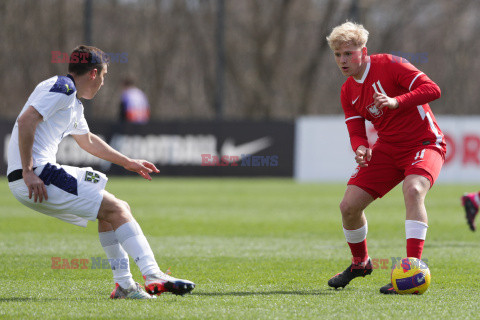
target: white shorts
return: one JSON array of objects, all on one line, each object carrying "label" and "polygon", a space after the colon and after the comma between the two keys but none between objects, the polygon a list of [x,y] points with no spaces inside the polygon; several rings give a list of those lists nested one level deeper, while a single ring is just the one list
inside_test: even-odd
[{"label": "white shorts", "polygon": [[[89,167],[87,168],[80,168],[55,164],[58,169],[62,169],[72,177],[68,177],[72,183],[75,193],[71,190],[65,192],[64,187],[55,182],[47,182],[45,186],[48,194],[48,200],[44,199],[42,203],[34,202],[34,195],[30,200],[28,196],[28,189],[23,179],[20,179],[9,183],[9,187],[16,199],[26,206],[41,213],[57,218],[69,223],[79,226],[86,227],[88,220],[92,221],[96,220],[103,197],[104,190],[108,179],[106,175]],[[35,174],[40,176],[45,166],[40,166],[35,169]]]}]

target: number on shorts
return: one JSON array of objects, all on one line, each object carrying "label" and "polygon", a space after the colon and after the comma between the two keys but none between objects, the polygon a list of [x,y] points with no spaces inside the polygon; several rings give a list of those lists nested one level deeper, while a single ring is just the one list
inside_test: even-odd
[{"label": "number on shorts", "polygon": [[424,157],[425,151],[427,149],[423,149],[423,150],[417,152],[415,157],[414,160],[421,159],[425,158]]}]

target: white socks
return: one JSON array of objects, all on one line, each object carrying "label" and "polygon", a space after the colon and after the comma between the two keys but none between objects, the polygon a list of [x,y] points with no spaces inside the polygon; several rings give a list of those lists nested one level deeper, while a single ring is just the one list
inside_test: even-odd
[{"label": "white socks", "polygon": [[99,232],[99,236],[100,242],[109,260],[112,269],[114,281],[119,284],[123,288],[128,288],[135,284],[135,283],[130,272],[129,264],[129,260],[127,252],[122,248],[115,235],[114,231],[108,231],[106,232]]},{"label": "white socks", "polygon": [[354,230],[348,230],[344,228],[343,229],[345,236],[346,239],[348,243],[359,243],[366,239],[366,238],[368,231],[368,224],[366,223],[365,225],[358,229]]},{"label": "white socks", "polygon": [[416,239],[425,240],[428,226],[426,223],[418,221],[412,220],[405,220],[405,225],[406,239],[414,238]]},{"label": "white socks", "polygon": [[134,260],[141,272],[143,276],[154,273],[159,273],[160,271],[148,242],[143,233],[140,227],[136,221],[134,220],[122,225],[115,230],[116,237],[123,248]]}]

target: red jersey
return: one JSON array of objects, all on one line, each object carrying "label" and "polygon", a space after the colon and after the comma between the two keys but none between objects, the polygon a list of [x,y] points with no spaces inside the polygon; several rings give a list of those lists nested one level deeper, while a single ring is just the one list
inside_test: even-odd
[{"label": "red jersey", "polygon": [[[371,121],[378,134],[378,142],[393,144],[399,147],[413,147],[419,145],[435,145],[445,153],[445,142],[444,137],[427,102],[440,98],[440,88],[424,74],[403,58],[385,54],[371,55],[361,80],[357,80],[351,77],[346,80],[341,89],[341,100],[352,147],[355,152],[359,145],[369,146],[365,129],[365,119]],[[399,107],[393,110],[387,108],[379,109],[375,107],[373,97],[374,91],[397,99]]]}]

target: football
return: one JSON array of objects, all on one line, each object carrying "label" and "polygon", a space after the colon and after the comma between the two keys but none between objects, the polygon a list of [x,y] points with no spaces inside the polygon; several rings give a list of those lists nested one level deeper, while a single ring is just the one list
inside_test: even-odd
[{"label": "football", "polygon": [[429,287],[431,279],[430,271],[426,263],[419,259],[410,257],[401,260],[393,267],[391,275],[391,281],[393,286],[397,293],[402,294],[423,294]]}]

